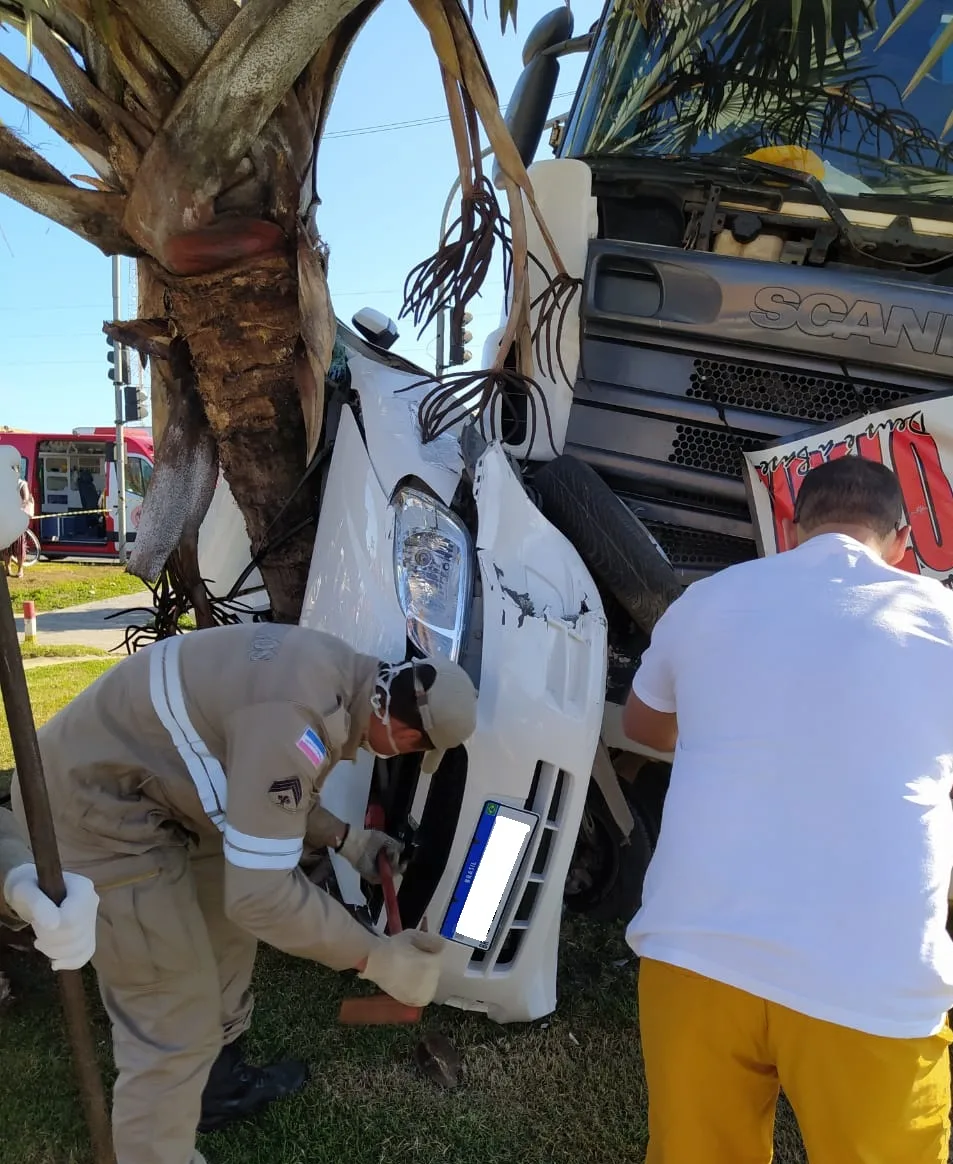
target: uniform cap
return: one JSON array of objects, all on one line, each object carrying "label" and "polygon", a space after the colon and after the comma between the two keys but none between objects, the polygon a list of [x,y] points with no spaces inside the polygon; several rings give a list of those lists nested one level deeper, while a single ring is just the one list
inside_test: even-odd
[{"label": "uniform cap", "polygon": [[476,728],[477,693],[471,680],[462,667],[448,659],[437,656],[416,661],[418,666],[426,665],[435,669],[436,677],[430,688],[425,690],[415,674],[415,689],[422,727],[435,747],[425,755],[422,770],[427,773],[435,772],[447,751],[460,745],[472,736]]}]

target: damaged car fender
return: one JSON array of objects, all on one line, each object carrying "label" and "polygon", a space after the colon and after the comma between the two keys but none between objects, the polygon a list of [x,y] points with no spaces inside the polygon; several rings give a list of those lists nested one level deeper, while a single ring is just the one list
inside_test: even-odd
[{"label": "damaged car fender", "polygon": [[[467,745],[466,784],[457,827],[447,866],[427,911],[434,920],[445,917],[467,858],[475,828],[488,800],[536,814],[537,824],[507,900],[481,949],[454,942],[447,948],[437,1001],[482,1012],[498,1022],[529,1021],[549,1013],[556,1007],[556,971],[564,886],[579,827],[601,729],[606,673],[606,621],[596,585],[575,550],[532,504],[499,442],[484,450],[473,475],[478,515],[477,557],[482,590],[482,639],[477,730]],[[422,812],[428,793],[428,781],[420,780],[414,814]]]}]

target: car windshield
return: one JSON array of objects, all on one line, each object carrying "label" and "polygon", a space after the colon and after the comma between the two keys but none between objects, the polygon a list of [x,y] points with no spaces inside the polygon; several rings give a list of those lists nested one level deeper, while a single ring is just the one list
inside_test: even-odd
[{"label": "car windshield", "polygon": [[[739,0],[609,0],[565,133],[562,154],[575,157],[668,155],[707,156],[731,162],[747,156],[815,174],[833,195],[906,195],[948,198],[953,192],[953,143],[945,128],[953,107],[953,0],[913,0],[905,4],[887,0]],[[931,49],[941,50],[918,84],[909,88]]]}]

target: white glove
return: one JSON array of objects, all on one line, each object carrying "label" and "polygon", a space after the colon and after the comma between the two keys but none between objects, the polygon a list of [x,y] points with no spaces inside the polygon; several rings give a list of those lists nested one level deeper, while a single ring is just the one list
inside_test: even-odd
[{"label": "white glove", "polygon": [[389,995],[408,1006],[426,1006],[432,1001],[439,983],[442,954],[447,942],[439,936],[418,930],[406,930],[389,938],[368,956],[366,967],[358,976],[373,982]]},{"label": "white glove", "polygon": [[350,828],[339,852],[360,874],[365,880],[372,884],[378,884],[380,880],[377,864],[377,858],[380,851],[384,851],[392,868],[396,873],[403,847],[401,843],[384,833],[376,830],[356,829]]},{"label": "white glove", "polygon": [[64,872],[67,895],[59,907],[39,888],[36,865],[23,863],[9,872],[3,884],[4,897],[8,905],[20,919],[32,926],[36,936],[35,947],[49,958],[55,971],[79,969],[93,957],[96,945],[96,921],[99,899],[92,881],[81,875]]}]

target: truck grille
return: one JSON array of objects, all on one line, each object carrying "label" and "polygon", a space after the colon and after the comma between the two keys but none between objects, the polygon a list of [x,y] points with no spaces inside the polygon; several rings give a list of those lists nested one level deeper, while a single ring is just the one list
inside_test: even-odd
[{"label": "truck grille", "polygon": [[735,407],[823,423],[834,421],[868,410],[872,411],[904,398],[906,393],[899,389],[739,362],[709,358],[695,360],[686,394],[688,398],[716,402],[724,407]]},{"label": "truck grille", "polygon": [[760,442],[751,438],[737,436],[727,431],[686,424],[677,424],[671,451],[668,456],[669,463],[693,467],[727,476],[742,477],[741,450],[748,450],[757,447]]},{"label": "truck grille", "polygon": [[646,521],[646,526],[662,547],[675,570],[711,571],[754,558],[756,554],[755,546],[750,540],[719,533],[656,522]]},{"label": "truck grille", "polygon": [[[563,451],[590,465],[625,503],[654,530],[685,582],[755,555],[756,549],[741,454],[788,441],[813,428],[832,427],[845,420],[949,387],[943,355],[912,356],[859,339],[809,338],[788,328],[776,330],[758,325],[750,312],[767,278],[791,279],[801,302],[815,289],[857,300],[856,273],[845,270],[790,268],[703,253],[605,238],[591,241],[581,309],[582,350]],[[888,276],[869,271],[863,284],[887,313],[904,291]],[[937,288],[937,297],[953,315],[953,294]],[[927,294],[911,284],[909,295]],[[932,292],[920,304],[929,309]]]}]

